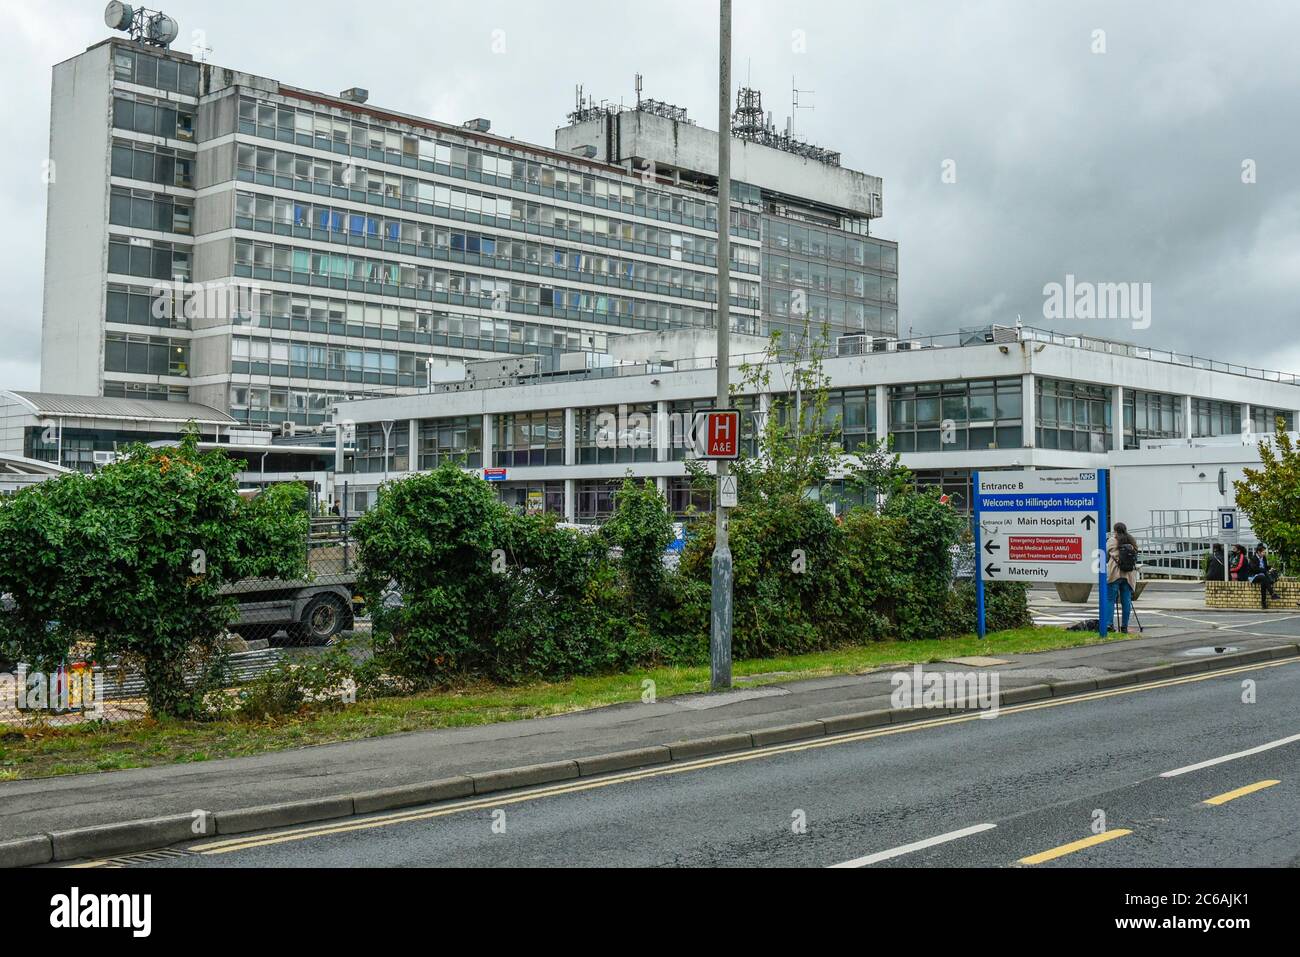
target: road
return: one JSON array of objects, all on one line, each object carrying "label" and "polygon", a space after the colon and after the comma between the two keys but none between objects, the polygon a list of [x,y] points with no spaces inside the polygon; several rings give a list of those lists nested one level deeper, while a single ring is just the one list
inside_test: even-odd
[{"label": "road", "polygon": [[[1289,662],[1181,679],[1164,686],[1141,686],[1007,708],[995,720],[961,716],[629,773],[331,823],[198,842],[146,865],[170,867],[269,866],[934,866],[1296,866],[1300,855],[1300,663]],[[1242,702],[1246,687],[1253,687],[1255,703]]]}]

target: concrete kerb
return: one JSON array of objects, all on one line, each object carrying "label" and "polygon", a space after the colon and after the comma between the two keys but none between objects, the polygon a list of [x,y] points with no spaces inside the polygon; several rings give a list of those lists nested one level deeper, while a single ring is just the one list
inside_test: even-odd
[{"label": "concrete kerb", "polygon": [[46,864],[53,860],[53,849],[50,834],[42,834],[33,836],[0,842],[0,868],[14,868]]},{"label": "concrete kerb", "polygon": [[[953,708],[912,708],[900,710],[880,709],[802,722],[575,759],[467,775],[340,796],[212,813],[203,812],[59,831],[0,842],[0,867],[19,867],[144,851],[194,839],[193,825],[198,815],[206,815],[217,833],[226,835],[314,822],[570,780],[578,778],[690,760],[880,727],[926,720],[963,712]],[[1002,706],[1145,683],[1300,656],[1300,644],[1286,644],[1110,674],[1094,679],[1037,684],[1002,690],[999,699]]]},{"label": "concrete kerb", "polygon": [[200,810],[190,813],[52,832],[47,835],[51,844],[53,861],[60,861],[99,857],[165,846],[205,835],[213,818],[208,812]]}]

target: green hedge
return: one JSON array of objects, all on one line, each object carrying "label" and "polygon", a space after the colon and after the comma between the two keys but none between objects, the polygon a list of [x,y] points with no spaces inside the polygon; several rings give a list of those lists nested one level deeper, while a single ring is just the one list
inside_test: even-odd
[{"label": "green hedge", "polygon": [[[364,590],[374,611],[376,651],[398,672],[416,680],[438,682],[467,676],[512,682],[527,677],[561,677],[653,663],[707,663],[714,526],[711,516],[694,521],[677,571],[667,571],[661,562],[671,523],[654,483],[624,482],[612,520],[596,534],[558,528],[553,517],[517,514],[497,502],[489,484],[451,465],[385,485],[375,506],[356,523]],[[761,497],[732,511],[730,538],[735,571],[733,652],[737,659],[788,655],[871,641],[925,639],[975,630],[970,585],[952,587],[949,552],[966,523],[932,492],[911,491],[891,497],[882,514],[858,508],[837,519],[821,504],[799,495]],[[990,589],[989,628],[1019,627],[1029,621],[1023,585]]]}]

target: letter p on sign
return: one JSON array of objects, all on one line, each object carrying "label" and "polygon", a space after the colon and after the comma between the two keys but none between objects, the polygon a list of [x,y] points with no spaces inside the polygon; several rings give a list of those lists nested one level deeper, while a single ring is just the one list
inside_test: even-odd
[{"label": "letter p on sign", "polygon": [[705,438],[703,458],[713,460],[717,459],[734,460],[739,457],[740,414],[738,410],[713,410],[705,413]]}]

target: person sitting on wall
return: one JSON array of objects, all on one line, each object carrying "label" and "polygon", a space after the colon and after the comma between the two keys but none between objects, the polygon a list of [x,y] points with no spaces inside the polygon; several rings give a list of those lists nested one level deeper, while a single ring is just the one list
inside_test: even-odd
[{"label": "person sitting on wall", "polygon": [[1238,544],[1233,546],[1229,561],[1229,576],[1231,581],[1243,581],[1247,579],[1248,560],[1247,553],[1243,545]]},{"label": "person sitting on wall", "polygon": [[1224,571],[1224,560],[1223,547],[1220,543],[1212,546],[1212,553],[1206,568],[1205,581],[1221,581],[1225,580]]},{"label": "person sitting on wall", "polygon": [[1279,596],[1274,587],[1274,583],[1278,574],[1270,567],[1267,556],[1267,547],[1260,543],[1255,550],[1255,554],[1249,565],[1249,582],[1259,585],[1261,597],[1261,607],[1267,610],[1269,597],[1279,601]]}]

